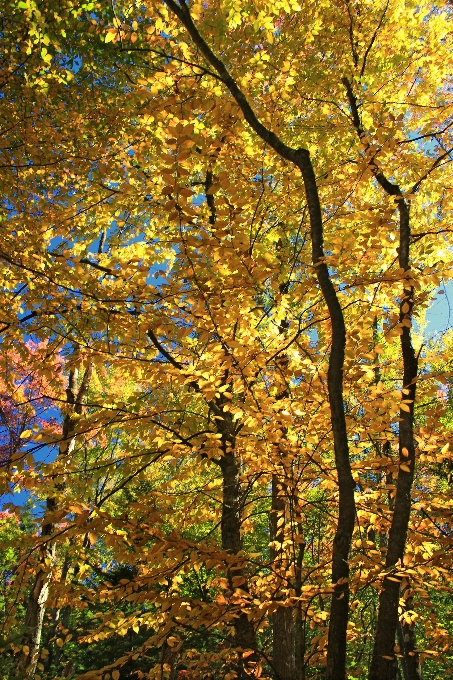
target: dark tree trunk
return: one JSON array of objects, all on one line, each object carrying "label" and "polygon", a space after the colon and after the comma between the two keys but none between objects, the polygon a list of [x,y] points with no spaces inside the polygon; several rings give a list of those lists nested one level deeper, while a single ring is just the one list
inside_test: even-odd
[{"label": "dark tree trunk", "polygon": [[[415,469],[414,408],[418,362],[412,343],[411,332],[411,320],[414,303],[414,289],[410,280],[410,220],[409,207],[398,185],[392,183],[379,168],[373,157],[370,162],[370,169],[378,183],[387,194],[394,197],[398,207],[399,217],[399,243],[398,254],[399,266],[407,275],[404,280],[404,292],[400,305],[401,348],[403,364],[403,392],[406,404],[400,411],[399,428],[399,469],[395,502],[389,535],[385,566],[387,571],[391,571],[404,556],[411,508],[411,493]],[[379,600],[379,609],[375,641],[369,676],[369,680],[391,680],[393,671],[395,655],[394,648],[398,622],[398,609],[401,580],[390,573],[384,580]],[[350,83],[347,78],[343,78],[355,128],[360,139],[367,145],[365,133],[361,125],[358,104]],[[414,670],[418,665],[418,660],[407,664],[408,669]],[[417,680],[417,676],[409,673],[409,680]],[[419,186],[419,182],[411,190],[416,191]]]},{"label": "dark tree trunk", "polygon": [[[302,614],[302,605],[299,599],[296,607],[294,640],[295,648],[295,680],[305,680],[305,662],[306,636],[305,623]],[[296,598],[300,598],[302,593],[302,568],[305,550],[305,541],[299,542],[299,548],[297,556],[295,574],[295,592]],[[302,540],[302,531],[300,523],[299,526],[299,536]]]},{"label": "dark tree trunk", "polygon": [[178,676],[178,663],[180,655],[179,650],[176,650],[169,646],[169,645],[166,639],[162,645],[160,662],[161,670],[160,680],[176,680]]},{"label": "dark tree trunk", "polygon": [[[295,676],[294,641],[294,630],[293,607],[280,606],[272,615],[273,648],[272,659],[273,669],[278,680],[294,680]],[[271,567],[277,575],[277,591],[274,598],[278,601],[281,597],[278,591],[282,585],[286,586],[279,574],[280,570],[285,570],[285,565],[282,545],[284,540],[285,514],[286,504],[282,486],[277,475],[272,476],[272,507],[270,519],[270,538],[271,542],[270,557]]]},{"label": "dark tree trunk", "polygon": [[334,445],[335,462],[338,477],[339,497],[339,509],[338,522],[334,540],[332,560],[332,580],[334,587],[331,604],[328,638],[327,665],[327,680],[344,680],[346,672],[346,641],[349,607],[349,556],[355,521],[355,503],[354,492],[355,486],[351,469],[343,397],[343,368],[345,355],[346,333],[343,313],[327,267],[324,260],[322,217],[315,176],[308,151],[298,150],[299,166],[302,172],[310,217],[312,249],[312,257],[321,290],[329,311],[332,328],[331,352],[329,358],[328,381],[328,389]]},{"label": "dark tree trunk", "polygon": [[[403,364],[403,385],[406,408],[400,410],[399,435],[399,460],[400,464],[394,508],[388,540],[388,546],[385,566],[390,572],[404,556],[411,508],[411,494],[415,468],[414,407],[418,361],[412,344],[410,322],[414,300],[414,290],[408,281],[404,285],[404,293],[400,307],[400,322],[402,326],[401,344]],[[369,676],[370,680],[389,680],[394,657],[395,638],[399,621],[398,614],[401,580],[391,573],[388,577],[384,578],[383,587],[379,600],[379,610],[373,654]],[[409,247],[410,237],[409,208],[404,198],[400,197],[398,203],[400,218],[400,230],[399,263],[401,268],[407,271],[409,267]],[[413,658],[406,656],[406,663],[409,675],[408,680],[417,680],[418,659],[416,653]]]},{"label": "dark tree trunk", "polygon": [[[223,483],[223,492],[221,525],[222,547],[232,555],[237,555],[242,549],[241,525],[244,499],[240,479],[240,472],[239,463],[235,451],[235,432],[231,414],[222,411],[222,421],[217,420],[217,427],[222,436],[222,456],[218,462],[222,473]],[[240,678],[249,678],[259,660],[254,626],[245,612],[240,611],[234,623],[234,646],[245,652],[252,651],[253,653],[243,658],[239,651],[239,661],[236,670]],[[243,569],[233,565],[227,572],[230,592],[233,592],[238,587],[248,595],[248,587]],[[236,583],[243,581],[239,586],[234,585],[233,578]]]},{"label": "dark tree trunk", "polygon": [[[415,625],[406,622],[402,623],[398,622],[397,634],[400,648],[400,652],[403,656],[401,662],[404,680],[422,680],[422,674],[419,657],[416,651],[416,644]],[[405,601],[405,611],[412,611],[413,602],[411,594],[407,592],[410,587],[408,587],[403,595],[409,595]]]},{"label": "dark tree trunk", "polygon": [[[242,549],[241,527],[244,501],[243,491],[241,486],[239,461],[235,450],[236,442],[236,432],[231,413],[222,411],[225,403],[224,397],[220,397],[212,401],[209,405],[217,417],[216,422],[217,430],[221,437],[222,456],[218,462],[222,473],[222,490],[223,494],[222,503],[221,527],[222,547],[232,555],[237,555]],[[259,662],[255,630],[252,623],[245,612],[240,611],[234,622],[234,646],[245,652],[254,652],[243,658],[239,650],[239,662],[235,669],[240,678],[249,678]],[[245,574],[242,568],[235,566],[227,571],[230,592],[234,593],[237,586],[247,596],[249,591]],[[208,169],[205,180],[205,189],[209,211],[209,222],[214,227],[217,217],[214,196],[208,192],[213,183],[212,169]]]}]

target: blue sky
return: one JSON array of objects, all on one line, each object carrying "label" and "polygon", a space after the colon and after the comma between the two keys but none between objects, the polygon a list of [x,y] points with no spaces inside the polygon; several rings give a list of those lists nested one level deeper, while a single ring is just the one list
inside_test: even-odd
[{"label": "blue sky", "polygon": [[[440,286],[436,295],[436,299],[432,304],[427,313],[427,325],[424,332],[426,339],[433,337],[437,333],[443,333],[453,324],[453,281],[446,284]],[[439,292],[443,290],[443,294]]]}]

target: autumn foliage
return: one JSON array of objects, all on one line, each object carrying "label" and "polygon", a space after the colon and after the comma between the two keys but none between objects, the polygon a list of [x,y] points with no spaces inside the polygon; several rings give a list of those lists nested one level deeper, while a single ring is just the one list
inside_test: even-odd
[{"label": "autumn foliage", "polygon": [[10,0],[2,11],[1,240],[0,468],[3,492],[22,491],[0,514],[2,565],[1,680],[37,678],[192,680],[222,678],[429,680],[452,674],[452,488],[451,332],[429,333],[430,306],[452,278],[452,8],[435,2],[250,0],[99,2]]}]

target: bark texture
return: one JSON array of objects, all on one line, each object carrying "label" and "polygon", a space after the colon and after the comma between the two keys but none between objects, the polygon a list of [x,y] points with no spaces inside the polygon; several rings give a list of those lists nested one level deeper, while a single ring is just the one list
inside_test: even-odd
[{"label": "bark texture", "polygon": [[[414,625],[398,622],[397,633],[397,638],[402,656],[400,660],[402,671],[403,680],[422,680],[422,672],[420,662],[419,655],[416,651],[416,638]],[[412,610],[412,599],[410,596],[406,601],[406,611]]]}]

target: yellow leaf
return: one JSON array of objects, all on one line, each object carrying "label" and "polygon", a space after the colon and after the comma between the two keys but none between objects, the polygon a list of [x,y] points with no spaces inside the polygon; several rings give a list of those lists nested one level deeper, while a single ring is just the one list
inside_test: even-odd
[{"label": "yellow leaf", "polygon": [[23,439],[23,438],[27,438],[32,434],[32,430],[28,429],[26,429],[20,434],[20,438]]},{"label": "yellow leaf", "polygon": [[120,676],[120,672],[118,670],[114,670],[113,672],[112,670],[112,679],[115,680],[119,680]]},{"label": "yellow leaf", "polygon": [[275,258],[274,257],[271,253],[267,252],[265,253],[264,253],[263,257],[267,264],[271,264],[275,262]]},{"label": "yellow leaf", "polygon": [[59,637],[56,641],[57,646],[61,648],[62,647],[64,643],[62,639],[60,638]]},{"label": "yellow leaf", "polygon": [[403,402],[401,402],[400,405],[400,409],[406,412],[410,412],[410,407],[408,405]]},{"label": "yellow leaf", "polygon": [[410,472],[410,468],[407,464],[403,463],[404,464],[400,464],[400,469],[406,472]]},{"label": "yellow leaf", "polygon": [[28,656],[29,652],[30,651],[28,646],[26,645],[25,644],[22,648],[22,652],[27,656]]}]

